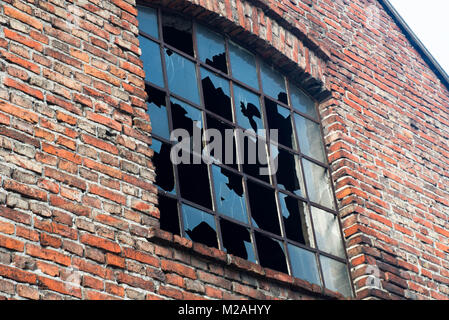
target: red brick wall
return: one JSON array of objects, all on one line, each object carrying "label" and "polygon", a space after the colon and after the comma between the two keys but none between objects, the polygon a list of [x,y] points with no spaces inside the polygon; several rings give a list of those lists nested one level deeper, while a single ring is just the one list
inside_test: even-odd
[{"label": "red brick wall", "polygon": [[[273,298],[288,299],[331,298],[337,295],[288,276],[266,269],[158,230],[158,213],[151,161],[151,124],[146,112],[142,65],[137,38],[135,1],[114,0],[110,1],[82,0],[23,1],[5,0],[0,3],[0,255],[0,298],[61,299],[70,297],[86,299],[121,298],[139,299],[168,298],[184,299],[205,298]],[[345,232],[357,297],[404,298],[449,298],[448,224],[449,204],[449,93],[377,1],[303,1],[233,0],[180,0],[176,1],[146,1],[155,4],[161,3],[210,23],[220,24],[225,31],[276,63],[281,70],[287,71],[318,99],[328,98],[320,108]]]}]

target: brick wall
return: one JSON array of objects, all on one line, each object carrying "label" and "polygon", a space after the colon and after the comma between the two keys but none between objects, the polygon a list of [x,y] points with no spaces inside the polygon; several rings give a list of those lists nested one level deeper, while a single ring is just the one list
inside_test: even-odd
[{"label": "brick wall", "polygon": [[[135,1],[60,0],[42,1],[2,0],[0,4],[0,255],[0,298],[59,299],[73,298],[90,299],[126,298],[133,299],[260,298],[300,299],[339,298],[337,294],[159,230],[156,192],[151,161],[151,123],[146,113],[142,63],[138,44]],[[449,92],[427,65],[391,18],[377,1],[253,0],[146,1],[164,5],[206,22],[220,24],[225,32],[251,47],[299,82],[317,99],[325,100],[320,108],[345,233],[357,298],[449,298],[449,225],[447,221],[449,213]]]}]

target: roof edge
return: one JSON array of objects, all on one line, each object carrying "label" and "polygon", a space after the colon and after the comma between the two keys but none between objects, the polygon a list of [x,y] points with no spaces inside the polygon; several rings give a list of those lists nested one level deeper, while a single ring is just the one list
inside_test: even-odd
[{"label": "roof edge", "polygon": [[422,56],[425,61],[446,87],[449,91],[449,76],[417,36],[412,30],[399,13],[389,1],[390,0],[378,0],[384,8],[393,18],[398,25],[415,48]]}]

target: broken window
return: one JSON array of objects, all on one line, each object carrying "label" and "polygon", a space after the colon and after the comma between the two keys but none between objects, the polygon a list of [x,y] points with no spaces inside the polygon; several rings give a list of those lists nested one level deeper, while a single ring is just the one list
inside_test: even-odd
[{"label": "broken window", "polygon": [[146,90],[148,97],[147,103],[148,113],[149,113],[152,127],[152,133],[165,139],[169,140],[170,136],[168,118],[166,104],[166,97],[165,92],[159,90],[147,85]]},{"label": "broken window", "polygon": [[197,31],[198,51],[200,60],[204,62],[212,67],[221,71],[227,74],[227,64],[225,46],[223,37],[213,32],[202,26],[198,26]]},{"label": "broken window", "polygon": [[[139,35],[146,89],[148,96],[147,106],[152,128],[154,154],[152,158],[158,195],[161,229],[209,246],[223,249],[228,253],[342,293],[350,297],[352,290],[331,180],[315,101],[276,69],[249,51],[231,41],[229,37],[187,18],[165,13],[163,9],[155,9],[138,5]],[[180,148],[177,141],[170,140],[170,130],[184,129],[175,133],[190,149]],[[174,156],[181,164],[172,164],[170,150],[175,150]]]},{"label": "broken window", "polygon": [[269,237],[259,232],[255,232],[256,244],[260,262],[261,266],[275,270],[286,273],[288,273],[284,246],[282,242],[278,240]]},{"label": "broken window", "polygon": [[201,75],[203,92],[204,102],[205,108],[226,119],[232,122],[232,109],[230,95],[229,81],[217,76],[203,68],[201,68]]},{"label": "broken window", "polygon": [[225,248],[226,252],[250,261],[252,262],[256,262],[254,251],[251,240],[250,233],[248,229],[240,225],[236,224],[224,219],[220,219],[220,225],[223,241],[223,247]]},{"label": "broken window", "polygon": [[218,244],[216,228],[214,216],[205,212],[190,206],[186,205],[182,205],[184,228],[185,233],[189,239],[195,242],[201,243],[208,246],[218,248]]},{"label": "broken window", "polygon": [[162,29],[164,42],[169,45],[193,57],[194,53],[192,35],[192,22],[181,17],[176,15],[162,14]]},{"label": "broken window", "polygon": [[180,233],[179,219],[178,210],[178,204],[177,200],[172,198],[161,195],[158,195],[158,206],[160,213],[160,228],[171,233],[179,235]]}]

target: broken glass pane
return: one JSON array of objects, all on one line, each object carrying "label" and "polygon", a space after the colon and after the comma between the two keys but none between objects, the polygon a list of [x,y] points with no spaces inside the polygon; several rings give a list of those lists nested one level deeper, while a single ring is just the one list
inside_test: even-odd
[{"label": "broken glass pane", "polygon": [[227,253],[237,256],[255,263],[256,261],[252,244],[249,231],[244,227],[240,225],[221,219],[220,224],[223,242],[223,245]]},{"label": "broken glass pane", "polygon": [[[235,104],[236,114],[236,118],[237,122],[242,128],[251,130],[255,133],[258,133],[258,130],[264,129],[261,110],[258,96],[243,88],[237,85],[233,85],[234,93]],[[260,135],[263,137],[266,135],[262,134]]]},{"label": "broken glass pane", "polygon": [[321,283],[316,259],[315,254],[311,252],[295,246],[288,244],[288,252],[289,252],[293,276],[321,286]]},{"label": "broken glass pane", "polygon": [[286,237],[296,242],[312,247],[313,245],[313,234],[311,226],[310,218],[308,213],[307,206],[305,203],[297,199],[288,196],[282,193],[279,193],[282,212]]},{"label": "broken glass pane", "polygon": [[164,87],[164,83],[163,76],[161,59],[160,48],[158,44],[140,35],[138,36],[140,47],[142,51],[141,59],[143,63],[143,68],[145,72],[145,79],[150,82],[154,83],[160,87]]},{"label": "broken glass pane", "polygon": [[255,227],[265,230],[272,233],[280,235],[280,229],[275,194],[275,190],[267,188],[261,185],[250,180],[247,181],[248,190],[248,194],[251,211],[252,221]]},{"label": "broken glass pane", "polygon": [[202,125],[202,116],[201,111],[191,106],[190,105],[172,97],[170,97],[173,126],[173,129],[184,129],[188,131],[190,136],[193,137],[193,132],[194,128],[201,130],[203,126]]},{"label": "broken glass pane", "polygon": [[261,64],[261,77],[263,89],[264,92],[273,98],[282,102],[288,105],[288,102],[285,85],[284,77],[278,72],[275,69],[264,64]]},{"label": "broken glass pane", "polygon": [[152,160],[155,167],[156,179],[155,184],[164,191],[174,194],[176,193],[175,188],[175,184],[174,169],[170,157],[171,145],[161,142],[153,138],[152,144],[152,148],[154,152]]},{"label": "broken glass pane", "polygon": [[179,217],[178,214],[177,200],[162,195],[158,195],[158,206],[160,213],[160,229],[170,232],[174,234],[180,235]]},{"label": "broken glass pane", "polygon": [[335,209],[335,206],[331,189],[328,169],[315,164],[310,161],[303,159],[303,164],[306,183],[307,188],[309,197],[311,201],[319,204],[328,208]]},{"label": "broken glass pane", "polygon": [[326,162],[326,158],[323,144],[321,136],[321,130],[319,124],[311,121],[295,113],[295,119],[298,138],[301,152],[306,155],[324,163]]},{"label": "broken glass pane", "polygon": [[145,6],[137,6],[138,10],[139,31],[140,30],[151,36],[155,38],[158,38],[158,31],[157,12],[156,10]]},{"label": "broken glass pane", "polygon": [[346,264],[340,262],[324,256],[320,256],[320,260],[323,272],[324,280],[326,288],[330,289],[330,290],[339,292],[346,297],[352,297],[352,292],[348,270]]},{"label": "broken glass pane", "polygon": [[290,110],[287,109],[266,98],[265,99],[265,106],[267,117],[268,125],[270,130],[274,129],[278,129],[278,142],[283,145],[291,149],[296,149],[296,145],[294,135]]},{"label": "broken glass pane", "polygon": [[212,210],[212,201],[209,182],[210,182],[207,165],[202,163],[203,164],[181,164],[177,165],[178,170],[180,191],[182,197],[192,202]]},{"label": "broken glass pane", "polygon": [[314,226],[317,244],[317,245],[320,250],[333,255],[344,258],[345,254],[340,230],[339,223],[337,216],[327,212],[314,207],[312,207],[311,210]]},{"label": "broken glass pane", "polygon": [[257,73],[256,68],[255,57],[250,53],[239,46],[229,41],[229,52],[231,64],[232,76],[242,82],[254,88],[259,89]]},{"label": "broken glass pane", "polygon": [[162,26],[163,36],[164,42],[179,50],[180,50],[189,55],[193,56],[194,54],[192,36],[192,22],[181,17],[167,14],[162,14]]},{"label": "broken glass pane", "polygon": [[212,150],[211,156],[220,163],[225,164],[237,170],[238,169],[237,162],[237,157],[235,139],[233,133],[232,127],[224,122],[214,117],[207,114],[206,116],[207,122],[207,126],[208,130],[213,129],[218,130],[222,138],[221,143],[222,141],[221,155],[218,155],[219,151]]},{"label": "broken glass pane", "polygon": [[304,186],[300,164],[299,156],[293,154],[281,148],[272,145],[271,150],[272,154],[271,155],[277,165],[277,171],[276,175],[278,186],[281,188],[297,195],[305,197]]},{"label": "broken glass pane", "polygon": [[272,269],[284,273],[288,273],[288,271],[284,249],[284,246],[282,242],[278,240],[270,238],[258,232],[255,232],[256,243],[260,264],[264,267]]},{"label": "broken glass pane", "polygon": [[147,112],[149,112],[152,129],[152,133],[168,140],[170,138],[170,134],[168,120],[166,104],[166,99],[165,92],[156,89],[150,86],[146,86],[146,91],[148,95],[147,105],[148,109]]},{"label": "broken glass pane", "polygon": [[198,24],[197,33],[198,51],[200,60],[213,67],[225,73],[227,73],[226,55],[224,41],[223,37],[205,28]]},{"label": "broken glass pane", "polygon": [[172,92],[181,96],[197,104],[200,104],[196,75],[195,67],[194,63],[175,53],[169,49],[165,49],[165,55],[167,72],[168,84],[169,88]]},{"label": "broken glass pane", "polygon": [[229,81],[220,77],[219,77],[203,68],[201,68],[201,75],[203,92],[205,108],[226,119],[232,122],[232,109],[230,96],[230,92]]},{"label": "broken glass pane", "polygon": [[293,85],[290,85],[290,92],[292,103],[293,108],[314,118],[315,119],[317,119],[317,112],[315,106],[315,102],[299,89]]},{"label": "broken glass pane", "polygon": [[182,206],[184,226],[184,231],[188,239],[208,246],[218,248],[218,244],[217,237],[215,220],[213,216],[205,212],[187,205],[183,204]]},{"label": "broken glass pane", "polygon": [[270,183],[270,176],[271,172],[269,169],[269,160],[265,142],[263,139],[249,135],[250,134],[245,135],[242,133],[237,135],[237,137],[239,154],[241,155],[242,166],[245,173],[250,175],[263,181]]},{"label": "broken glass pane", "polygon": [[213,174],[215,193],[217,205],[216,211],[247,224],[248,222],[242,177],[239,176],[217,166],[213,166]]}]

